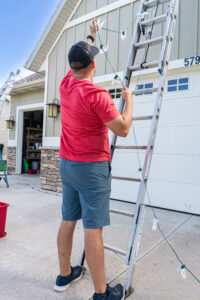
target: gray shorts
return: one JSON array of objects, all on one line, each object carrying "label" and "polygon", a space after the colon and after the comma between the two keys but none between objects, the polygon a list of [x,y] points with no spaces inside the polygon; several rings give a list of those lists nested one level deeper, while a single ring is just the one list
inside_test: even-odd
[{"label": "gray shorts", "polygon": [[111,169],[110,162],[106,161],[102,162],[81,162],[71,161],[61,158],[59,164],[59,168],[61,176],[63,192],[62,213],[62,219],[66,221],[74,221],[82,218],[84,227],[93,229],[102,227],[110,224],[109,202],[111,190]]}]

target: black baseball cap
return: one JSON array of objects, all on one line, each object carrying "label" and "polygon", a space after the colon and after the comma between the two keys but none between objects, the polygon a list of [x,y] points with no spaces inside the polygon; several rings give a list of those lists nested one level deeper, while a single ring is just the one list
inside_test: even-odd
[{"label": "black baseball cap", "polygon": [[[72,46],[70,50],[69,49],[68,58],[69,64],[71,68],[77,70],[85,68],[94,60],[94,57],[97,53],[98,55],[99,50],[98,48],[94,46],[90,46],[87,42],[81,41]],[[73,66],[72,63],[80,63],[80,66]]]}]

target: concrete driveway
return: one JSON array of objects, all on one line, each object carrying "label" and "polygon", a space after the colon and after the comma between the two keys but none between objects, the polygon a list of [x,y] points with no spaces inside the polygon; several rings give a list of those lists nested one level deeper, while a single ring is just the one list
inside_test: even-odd
[{"label": "concrete driveway", "polygon": [[[93,295],[93,288],[91,278],[87,267],[84,277],[78,282],[73,284],[66,292],[60,294],[53,292],[53,287],[58,271],[58,263],[56,243],[56,238],[61,216],[61,195],[39,189],[39,175],[17,175],[8,177],[10,188],[6,188],[4,182],[0,181],[0,201],[9,203],[6,228],[7,236],[0,240],[0,300],[55,300],[59,299],[76,300],[87,300]],[[200,300],[200,285],[188,273],[185,280],[177,270],[180,265],[158,231],[152,231],[152,225],[153,217],[151,209],[147,207],[145,217],[142,235],[133,282],[134,292],[128,299],[133,300]],[[200,217],[161,209],[156,209],[160,222],[161,227],[185,264],[200,278]],[[127,248],[131,219],[127,217],[112,215],[112,226],[104,228],[104,239],[106,243],[125,249]],[[107,281],[113,285],[119,282],[124,283],[125,281],[127,267],[122,256],[105,250],[106,273]],[[83,237],[82,223],[79,222],[75,231],[74,247],[72,258],[72,264],[77,264],[82,245]],[[134,205],[115,201],[111,201],[111,207],[130,211],[134,211]]]}]

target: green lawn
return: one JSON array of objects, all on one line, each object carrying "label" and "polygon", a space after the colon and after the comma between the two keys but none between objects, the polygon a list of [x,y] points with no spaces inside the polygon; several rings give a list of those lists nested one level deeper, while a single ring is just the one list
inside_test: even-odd
[{"label": "green lawn", "polygon": [[[2,165],[0,160],[0,172],[4,171],[3,170]],[[7,162],[5,160],[4,163],[5,169],[7,169]]]}]

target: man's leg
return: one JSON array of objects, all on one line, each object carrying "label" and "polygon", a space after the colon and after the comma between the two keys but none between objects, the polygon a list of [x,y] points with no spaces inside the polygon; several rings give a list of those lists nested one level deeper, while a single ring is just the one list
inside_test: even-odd
[{"label": "man's leg", "polygon": [[92,277],[94,284],[96,294],[97,293],[104,293],[106,290],[107,285],[106,284],[104,266],[104,251],[102,235],[102,228],[92,229],[88,229],[84,228],[85,234],[85,248],[86,258]]},{"label": "man's leg", "polygon": [[76,221],[62,221],[58,232],[57,240],[58,252],[60,268],[60,275],[62,276],[66,276],[70,274],[71,272],[71,266],[70,262],[72,247],[73,239],[73,235],[76,223]]}]

